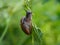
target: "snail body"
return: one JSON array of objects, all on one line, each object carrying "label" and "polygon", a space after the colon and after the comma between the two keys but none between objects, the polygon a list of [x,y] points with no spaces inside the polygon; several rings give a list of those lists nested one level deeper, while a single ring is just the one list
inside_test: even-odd
[{"label": "snail body", "polygon": [[27,12],[25,17],[22,18],[20,22],[21,22],[21,27],[23,31],[24,32],[28,35],[31,34],[32,28],[32,24],[31,20],[32,16],[31,12]]}]

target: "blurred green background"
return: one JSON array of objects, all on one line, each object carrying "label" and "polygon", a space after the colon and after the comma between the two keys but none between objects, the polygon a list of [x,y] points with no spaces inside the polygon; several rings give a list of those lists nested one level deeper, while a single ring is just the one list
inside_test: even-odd
[{"label": "blurred green background", "polygon": [[[0,45],[39,45],[41,44],[37,44],[40,43],[36,37],[36,40],[32,39],[32,36],[31,35],[27,35],[21,30],[20,23],[20,19],[24,16],[25,16],[24,6],[23,8],[24,2],[26,0],[0,0]],[[41,45],[60,45],[60,0],[27,0],[32,2],[31,5],[33,15],[32,18],[32,22],[38,26],[40,28],[42,33],[43,33],[42,42],[41,41],[42,44]],[[37,37],[36,34],[35,36]]]}]

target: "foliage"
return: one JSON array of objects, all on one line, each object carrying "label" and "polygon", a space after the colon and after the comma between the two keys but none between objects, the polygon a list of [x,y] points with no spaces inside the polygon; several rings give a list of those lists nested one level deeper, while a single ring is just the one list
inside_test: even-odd
[{"label": "foliage", "polygon": [[25,17],[25,12],[24,7],[25,9],[24,5],[25,3],[23,2],[27,0],[0,0],[0,45],[60,45],[60,0],[28,0],[31,1],[30,4],[26,5],[28,8],[28,5],[31,9],[33,14],[32,19],[33,27],[32,34],[30,35],[26,35],[21,29],[20,24],[20,20],[24,15]]}]

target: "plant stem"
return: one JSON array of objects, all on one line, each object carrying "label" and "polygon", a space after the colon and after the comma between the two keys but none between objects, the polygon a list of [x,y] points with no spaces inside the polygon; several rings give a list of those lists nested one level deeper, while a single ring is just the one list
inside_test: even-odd
[{"label": "plant stem", "polygon": [[7,24],[5,30],[3,32],[1,37],[0,38],[0,42],[1,42],[6,34],[6,32],[7,32],[10,20],[10,17],[8,21],[7,19]]},{"label": "plant stem", "polygon": [[34,45],[34,37],[32,32],[32,45]]},{"label": "plant stem", "polygon": [[7,25],[3,33],[2,34],[1,38],[0,36],[0,41],[2,41],[7,31],[8,27],[8,25]]}]

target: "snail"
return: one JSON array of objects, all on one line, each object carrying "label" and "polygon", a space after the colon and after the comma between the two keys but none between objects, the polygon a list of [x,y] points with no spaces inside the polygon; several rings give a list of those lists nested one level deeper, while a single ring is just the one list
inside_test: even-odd
[{"label": "snail", "polygon": [[32,12],[28,10],[27,12],[26,10],[26,16],[21,19],[20,24],[21,22],[21,27],[23,31],[24,32],[28,35],[30,35],[32,31],[32,20],[31,22],[32,18]]}]

